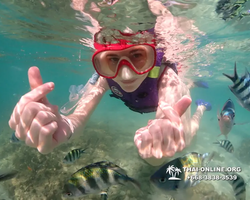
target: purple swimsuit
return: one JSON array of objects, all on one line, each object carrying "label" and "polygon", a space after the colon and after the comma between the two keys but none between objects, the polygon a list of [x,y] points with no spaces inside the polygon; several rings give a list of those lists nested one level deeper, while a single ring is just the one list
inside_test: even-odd
[{"label": "purple swimsuit", "polygon": [[160,66],[164,67],[161,74],[156,78],[154,78],[146,77],[144,81],[142,83],[134,92],[130,92],[130,93],[124,91],[116,82],[111,79],[107,79],[107,81],[112,92],[111,97],[114,97],[118,99],[121,99],[128,108],[136,112],[138,112],[142,114],[145,113],[154,112],[157,110],[158,104],[158,82],[160,79],[166,68],[167,67],[171,67],[177,74],[177,69],[175,64],[173,63],[166,63],[166,65],[162,65],[162,61],[163,55],[162,49],[157,49],[156,66]]}]

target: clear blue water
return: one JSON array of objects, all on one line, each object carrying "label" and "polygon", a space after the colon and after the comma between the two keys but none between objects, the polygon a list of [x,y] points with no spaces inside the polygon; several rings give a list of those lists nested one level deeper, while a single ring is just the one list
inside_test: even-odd
[{"label": "clear blue water", "polygon": [[[68,101],[70,85],[78,85],[86,83],[94,71],[91,61],[92,49],[83,45],[80,38],[92,38],[86,27],[92,27],[90,21],[80,16],[78,11],[71,9],[70,2],[58,1],[51,3],[43,1],[48,6],[44,8],[40,1],[5,1],[0,2],[0,88],[2,92],[0,98],[0,145],[0,167],[10,166],[21,171],[17,178],[1,184],[0,190],[4,192],[0,198],[17,200],[22,199],[40,199],[57,200],[61,199],[59,194],[65,179],[78,169],[94,161],[107,160],[119,163],[133,176],[144,182],[143,189],[147,192],[149,187],[148,178],[157,168],[152,167],[141,161],[137,154],[133,141],[135,131],[146,124],[148,120],[154,118],[154,113],[142,115],[132,112],[119,101],[109,97],[109,91],[104,97],[91,117],[85,132],[78,141],[73,141],[61,146],[48,155],[41,155],[34,149],[21,145],[13,145],[8,142],[12,132],[8,125],[8,121],[14,107],[22,95],[29,91],[27,72],[30,66],[39,66],[44,82],[54,81],[56,89],[47,96],[51,103],[61,106]],[[223,21],[214,12],[216,1],[181,1],[181,3],[193,3],[197,5],[192,9],[179,9],[177,5],[170,7],[171,12],[176,16],[186,17],[193,20],[195,25],[204,35],[194,32],[195,40],[195,45],[192,51],[194,56],[189,57],[188,62],[191,67],[186,76],[191,79],[208,81],[209,89],[194,88],[191,92],[193,101],[191,107],[193,114],[196,108],[195,100],[201,98],[211,102],[213,109],[205,113],[201,121],[200,128],[194,143],[182,153],[176,155],[181,155],[192,150],[202,152],[215,149],[206,139],[213,142],[219,134],[219,128],[217,120],[217,110],[221,108],[227,99],[231,98],[235,103],[236,115],[236,123],[249,121],[249,112],[239,105],[235,97],[227,87],[232,83],[221,73],[233,74],[234,61],[237,61],[238,69],[238,74],[244,74],[245,68],[249,69],[250,41],[249,37],[250,33],[249,18],[245,18],[240,21],[235,20]],[[165,195],[158,192],[145,193],[141,196],[136,194],[133,187],[119,187],[112,188],[110,199],[166,199]],[[70,149],[90,145],[91,156],[85,156],[74,165],[65,167],[61,163],[63,157]],[[230,140],[235,142],[235,148],[239,149],[244,141],[249,141],[249,124],[234,126],[229,136]],[[230,156],[217,147],[216,152],[221,153],[225,160],[221,163],[228,162],[228,165],[235,163],[243,168],[244,179],[250,178],[249,169],[250,159],[244,163],[239,156]],[[216,191],[225,193],[228,199],[234,199],[232,188],[223,182],[223,186],[214,185]],[[100,199],[98,195],[93,195],[83,199]],[[190,44],[189,40],[183,40],[183,44]],[[248,1],[245,6],[250,10],[250,5]],[[201,197],[193,197],[193,199],[201,199]],[[247,200],[250,197],[247,190]],[[206,189],[202,188],[200,193]],[[220,200],[219,196],[214,198]]]}]

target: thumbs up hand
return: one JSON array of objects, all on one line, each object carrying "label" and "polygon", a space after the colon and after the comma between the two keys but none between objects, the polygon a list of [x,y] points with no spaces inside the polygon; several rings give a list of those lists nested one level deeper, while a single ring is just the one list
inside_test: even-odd
[{"label": "thumbs up hand", "polygon": [[41,75],[39,69],[36,67],[31,67],[28,72],[29,83],[31,88],[31,91],[22,96],[19,101],[16,105],[9,121],[9,125],[11,129],[15,130],[15,134],[17,138],[25,142],[29,147],[37,148],[39,152],[45,154],[50,152],[57,146],[67,140],[69,136],[68,130],[68,126],[65,122],[61,116],[58,111],[58,107],[54,105],[50,104],[46,96],[49,93],[54,89],[54,82],[43,83]]},{"label": "thumbs up hand", "polygon": [[183,131],[183,127],[182,122],[180,117],[182,116],[190,105],[192,100],[187,96],[183,96],[173,107],[169,106],[166,102],[160,102],[159,107],[164,115],[163,117],[158,118],[149,121],[147,126],[143,127],[136,131],[134,139],[135,144],[138,149],[140,156],[145,159],[154,157],[152,158],[160,159],[164,157],[172,157],[177,152],[181,151],[185,148],[186,144],[185,139],[185,135]]}]

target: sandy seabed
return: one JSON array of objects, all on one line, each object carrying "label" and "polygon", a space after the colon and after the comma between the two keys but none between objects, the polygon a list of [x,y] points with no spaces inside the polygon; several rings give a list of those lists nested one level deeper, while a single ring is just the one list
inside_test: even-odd
[{"label": "sandy seabed", "polygon": [[[0,140],[2,143],[0,149],[1,161],[0,168],[15,169],[19,171],[18,175],[13,179],[4,182],[0,184],[0,199],[11,200],[59,200],[63,199],[61,195],[62,189],[65,182],[70,176],[74,172],[83,167],[92,163],[105,160],[113,162],[126,170],[129,176],[134,178],[141,183],[142,193],[139,193],[131,184],[114,186],[109,189],[109,200],[167,200],[171,197],[162,193],[154,188],[149,182],[149,178],[159,167],[152,167],[139,158],[136,147],[134,145],[133,140],[134,132],[128,131],[134,129],[133,124],[129,128],[127,127],[122,129],[121,126],[111,126],[103,121],[96,123],[90,121],[87,126],[83,134],[78,138],[57,148],[51,153],[47,155],[42,155],[36,150],[21,144],[15,144],[8,142],[12,132],[8,127],[2,129]],[[217,145],[211,144],[218,138],[211,134],[207,134],[206,127],[203,127],[198,133],[191,146],[187,148],[182,152],[175,155],[175,157],[181,156],[192,151],[200,153],[215,151],[216,155],[208,166],[233,166],[242,168],[241,176],[247,181],[250,177],[247,173],[250,169],[249,164],[240,162],[241,158],[246,160],[244,147],[246,150],[248,142],[242,143],[242,139],[234,135],[230,135],[230,139],[235,147],[235,153],[231,154],[227,152],[222,148]],[[230,184],[225,181],[202,181],[200,184],[186,191],[185,199],[196,200],[235,200],[233,189]],[[71,150],[75,148],[87,148],[88,148],[81,158],[72,164],[66,165],[62,163],[64,156]],[[100,195],[89,195],[83,198],[74,198],[80,200],[100,200]],[[246,199],[250,199],[248,192]],[[250,189],[247,184],[247,191]],[[250,156],[248,158],[250,163]]]}]

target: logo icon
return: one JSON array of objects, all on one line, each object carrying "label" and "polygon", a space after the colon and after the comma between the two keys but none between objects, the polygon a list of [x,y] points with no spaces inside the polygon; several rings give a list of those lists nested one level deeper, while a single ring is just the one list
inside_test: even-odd
[{"label": "logo icon", "polygon": [[111,89],[113,93],[120,97],[124,96],[123,95],[115,86],[111,86]]},{"label": "logo icon", "polygon": [[167,179],[170,180],[181,180],[181,179],[176,177],[177,173],[178,175],[183,172],[180,170],[182,169],[178,169],[180,168],[173,166],[175,165],[169,165],[167,169],[166,168],[166,173],[167,173],[172,176]]}]

